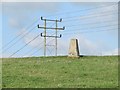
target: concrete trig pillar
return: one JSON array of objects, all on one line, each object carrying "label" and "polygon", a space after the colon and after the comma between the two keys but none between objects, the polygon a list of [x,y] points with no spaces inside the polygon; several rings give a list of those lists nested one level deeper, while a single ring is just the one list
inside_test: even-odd
[{"label": "concrete trig pillar", "polygon": [[68,57],[79,57],[79,49],[78,40],[76,39],[71,39],[70,42],[69,50],[69,54]]}]

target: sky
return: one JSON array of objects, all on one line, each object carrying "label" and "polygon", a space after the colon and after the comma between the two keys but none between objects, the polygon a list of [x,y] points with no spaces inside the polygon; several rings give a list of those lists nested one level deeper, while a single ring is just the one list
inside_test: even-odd
[{"label": "sky", "polygon": [[[44,21],[40,20],[41,15],[43,18],[56,20],[62,18],[62,22],[58,22],[58,27],[62,27],[65,26],[65,30],[58,31],[58,35],[62,34],[62,38],[58,38],[58,55],[68,55],[69,44],[71,39],[74,38],[78,39],[79,43],[79,48],[81,56],[82,55],[117,55],[118,53],[118,6],[117,2],[3,2],[1,6],[0,10],[3,14],[0,14],[0,18],[2,21],[0,24],[2,23],[1,35],[2,37],[0,41],[1,43],[2,41],[2,54],[1,52],[2,57],[10,57],[12,54],[12,57],[24,57],[39,56],[43,56],[44,54],[44,41],[43,37],[40,36],[30,43],[29,44],[27,43],[31,41],[32,40],[38,35],[44,31],[44,29],[37,28],[37,25],[44,26]],[[51,56],[55,55],[55,50],[53,46],[47,46],[47,55]],[[47,38],[47,45],[54,45],[56,41],[52,38]],[[47,26],[50,27],[55,27],[55,22],[47,22]],[[47,34],[50,35],[54,35],[55,31],[53,30],[47,30]]]}]

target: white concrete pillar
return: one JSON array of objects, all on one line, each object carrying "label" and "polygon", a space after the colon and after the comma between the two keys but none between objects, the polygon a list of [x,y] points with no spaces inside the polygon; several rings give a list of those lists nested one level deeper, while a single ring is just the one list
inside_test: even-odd
[{"label": "white concrete pillar", "polygon": [[78,40],[76,39],[71,39],[70,41],[69,50],[68,57],[79,57],[79,49]]}]

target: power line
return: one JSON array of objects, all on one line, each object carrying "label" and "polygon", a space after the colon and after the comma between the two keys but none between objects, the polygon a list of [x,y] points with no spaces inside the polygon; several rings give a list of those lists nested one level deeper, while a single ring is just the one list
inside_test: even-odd
[{"label": "power line", "polygon": [[[66,22],[74,20],[77,20],[81,19],[80,20],[84,19],[88,19],[92,17],[88,16],[90,17],[87,16],[87,17],[83,15],[81,16],[82,15],[78,16],[79,17],[81,18],[77,19],[79,18],[76,19],[76,18],[76,16],[69,17],[63,18],[65,19],[69,19],[70,17],[71,20],[69,20],[63,21]],[[95,13],[91,14],[93,13],[89,14],[93,17],[94,16],[98,17],[101,16],[106,16],[111,15],[108,13],[115,11],[114,10],[110,11],[105,12],[107,11],[104,12],[98,12],[102,14],[104,15],[101,15],[97,14],[98,13],[97,11],[96,16]],[[111,14],[117,14],[117,12],[113,13]],[[75,19],[72,19],[73,18],[75,18]],[[106,15],[107,14],[109,15]]]},{"label": "power line", "polygon": [[[25,55],[33,51],[35,49],[33,48],[31,49],[27,52],[23,55]],[[39,43],[40,44],[44,43],[43,42],[43,41]],[[36,48],[40,47],[38,46],[34,47]]]},{"label": "power line", "polygon": [[[19,41],[21,39],[33,30],[34,30],[34,29],[36,26],[28,32],[17,41]],[[6,51],[16,44],[17,42],[16,40],[16,42],[6,49]],[[53,25],[54,24],[50,25],[53,26]],[[5,51],[4,50],[4,52],[5,52]]]},{"label": "power line", "polygon": [[[25,52],[25,55],[32,51],[33,51],[34,48],[30,49],[26,54]],[[38,44],[41,44],[45,41],[43,41]],[[56,33],[51,34],[54,35]],[[37,45],[36,49],[38,47]],[[46,40],[48,39],[47,37]],[[49,42],[51,42],[50,40]],[[51,26],[52,26],[52,25],[51,24]]]},{"label": "power line", "polygon": [[82,32],[78,32],[74,33],[70,32],[72,33],[65,33],[65,35],[77,34],[90,33],[96,32],[109,31],[115,31],[115,29],[117,30],[119,28],[114,28],[113,29],[101,30],[92,31],[88,31],[84,32],[85,31]]},{"label": "power line", "polygon": [[[19,40],[14,43],[4,51],[4,52],[11,48],[12,47],[20,40],[27,35],[32,31],[34,30],[36,26],[28,32],[23,35]],[[53,26],[55,24],[50,25]],[[37,21],[38,21],[38,20],[37,19]]]},{"label": "power line", "polygon": [[109,11],[100,12],[92,13],[86,15],[82,14],[84,15],[81,15],[77,16],[79,15],[75,16],[65,17],[62,18],[65,19],[69,19],[79,17],[84,17],[88,16],[86,17],[91,16],[95,16],[101,14],[111,14],[109,13],[113,14],[116,13],[116,15],[118,11],[115,12],[115,10],[111,10]]},{"label": "power line", "polygon": [[22,39],[32,31],[37,27],[35,25],[35,27],[30,30],[30,31],[26,33],[20,38],[15,42],[3,51],[2,53],[6,52],[8,50],[16,44],[18,43],[16,42],[18,42]]},{"label": "power line", "polygon": [[[91,25],[102,23],[100,22],[95,22],[93,23],[88,23],[76,24],[70,25],[66,25],[66,27],[72,27],[82,25],[80,26],[84,25],[88,25],[93,24]],[[105,23],[108,22],[112,22],[117,20],[112,20],[108,21],[109,20],[105,21],[101,21]]]},{"label": "power line", "polygon": [[22,47],[15,52],[8,57],[11,57],[17,53],[29,44],[37,38],[38,38],[40,34],[38,35],[30,41],[27,43]]},{"label": "power line", "polygon": [[[28,54],[29,56],[29,53],[33,51],[35,49],[33,48],[31,49],[27,52],[24,54],[24,55]],[[44,42],[39,43],[42,44]],[[39,46],[35,47],[38,48],[38,47]]]},{"label": "power line", "polygon": [[[15,40],[22,35],[24,35],[22,33],[20,34],[19,35],[15,37],[10,41],[1,48],[0,50],[6,47]],[[26,29],[27,30],[36,23],[39,19],[36,20],[36,21],[29,25]],[[27,35],[30,31],[27,31],[29,32],[26,32]]]},{"label": "power line", "polygon": [[80,12],[81,10],[81,12],[86,11],[92,10],[100,8],[108,7],[116,5],[118,5],[118,3],[114,4],[105,6],[101,6],[90,8],[79,10],[73,11],[63,12],[65,13],[52,14],[46,16],[46,17],[50,16],[48,17],[55,15],[62,15],[67,14]]},{"label": "power line", "polygon": [[[114,24],[112,25],[106,25],[98,27],[92,27],[84,28],[74,29],[74,31],[76,31],[86,29],[91,29],[96,28],[107,27],[111,27],[119,24]],[[70,32],[72,32],[70,30],[63,33]],[[72,29],[72,31],[73,31],[73,30]]]},{"label": "power line", "polygon": [[[78,17],[80,18],[75,18],[74,20],[74,18],[69,20],[63,21],[66,22],[67,22],[75,20],[82,20],[83,18],[83,20],[87,19],[91,19],[91,17],[86,17],[82,16],[84,17],[80,16]],[[107,16],[111,16],[113,14],[107,14],[109,15],[104,14],[102,15],[96,15],[92,16],[93,18],[96,17]],[[116,12],[116,14],[117,14],[117,13]]]}]

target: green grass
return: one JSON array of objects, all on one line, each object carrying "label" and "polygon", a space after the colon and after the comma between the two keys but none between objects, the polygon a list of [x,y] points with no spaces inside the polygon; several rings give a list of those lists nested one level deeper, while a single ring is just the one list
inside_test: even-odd
[{"label": "green grass", "polygon": [[106,56],[102,57],[92,56],[86,56],[82,57],[78,58],[80,59],[74,58],[75,59],[64,57],[50,57],[42,58],[44,57],[38,58],[40,57],[26,58],[21,58],[3,59],[2,62],[2,87],[5,88],[54,88],[68,88],[66,87],[73,88],[117,88],[118,86],[118,57],[116,56]]}]

